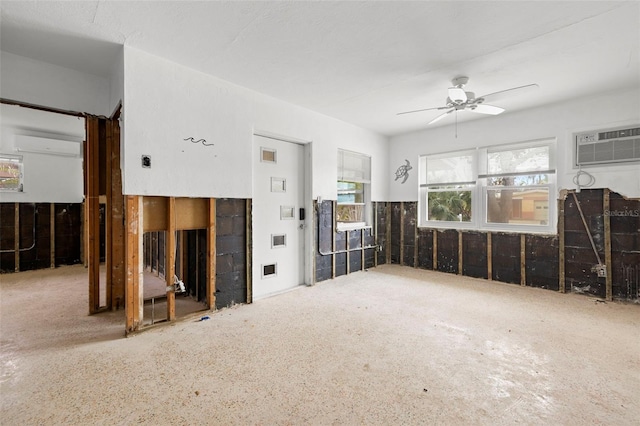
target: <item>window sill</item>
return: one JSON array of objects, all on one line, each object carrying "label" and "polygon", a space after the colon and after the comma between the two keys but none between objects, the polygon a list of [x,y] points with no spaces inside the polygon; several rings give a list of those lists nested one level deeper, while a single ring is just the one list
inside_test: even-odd
[{"label": "window sill", "polygon": [[337,225],[337,231],[341,232],[342,231],[348,231],[364,229],[369,229],[373,227],[370,225],[368,225],[364,222],[339,222]]}]

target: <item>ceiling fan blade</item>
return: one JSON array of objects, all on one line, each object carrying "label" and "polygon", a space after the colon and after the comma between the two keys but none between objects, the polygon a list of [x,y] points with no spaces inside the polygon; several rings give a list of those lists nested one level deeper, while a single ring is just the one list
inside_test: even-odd
[{"label": "ceiling fan blade", "polygon": [[440,120],[452,112],[455,111],[455,108],[451,108],[450,110],[436,117],[427,124],[430,125]]},{"label": "ceiling fan blade", "polygon": [[503,98],[505,96],[519,95],[531,92],[539,88],[539,84],[530,84],[528,85],[520,86],[496,92],[484,95],[475,99],[492,100],[492,101]]},{"label": "ceiling fan blade", "polygon": [[459,104],[463,103],[467,101],[467,97],[466,93],[463,88],[457,87],[452,87],[448,89],[448,94],[449,100],[450,98],[453,103]]},{"label": "ceiling fan blade", "polygon": [[447,106],[442,106],[444,107],[436,107],[424,109],[415,110],[402,112],[396,114],[396,115],[400,115],[413,113],[426,111],[433,110],[441,110],[450,108]]},{"label": "ceiling fan blade", "polygon": [[474,107],[468,109],[470,110],[470,111],[478,113],[493,115],[497,115],[505,111],[503,108],[491,105],[481,104],[479,104]]}]

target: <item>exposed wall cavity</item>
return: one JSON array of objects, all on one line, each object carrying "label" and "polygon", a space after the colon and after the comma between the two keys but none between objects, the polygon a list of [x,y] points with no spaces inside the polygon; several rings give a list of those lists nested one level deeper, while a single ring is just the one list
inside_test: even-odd
[{"label": "exposed wall cavity", "polygon": [[65,265],[76,264],[81,262],[82,225],[81,220],[82,204],[32,203],[0,203],[0,272],[4,273],[40,269]]},{"label": "exposed wall cavity", "polygon": [[[596,297],[638,300],[640,295],[640,200],[627,198],[606,189],[582,190],[579,194],[568,191],[560,201],[559,235],[548,235],[496,232],[462,231],[451,229],[416,228],[417,202],[397,202],[375,203],[376,219],[374,230],[380,249],[376,263],[390,263],[516,284],[553,290],[588,294]],[[329,222],[327,211],[323,223]],[[598,265],[604,265],[604,270],[599,270]],[[582,217],[576,205],[581,207]]]}]

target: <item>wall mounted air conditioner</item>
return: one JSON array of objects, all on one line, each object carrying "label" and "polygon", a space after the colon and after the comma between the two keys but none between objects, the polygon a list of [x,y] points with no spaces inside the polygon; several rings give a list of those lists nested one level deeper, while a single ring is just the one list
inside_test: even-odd
[{"label": "wall mounted air conditioner", "polygon": [[617,128],[589,131],[574,134],[575,148],[575,166],[588,166],[614,164],[628,162],[640,162],[640,126],[628,126],[621,128]]},{"label": "wall mounted air conditioner", "polygon": [[81,152],[81,143],[76,141],[54,139],[34,136],[24,135],[15,135],[15,151],[19,152],[30,153],[44,154],[71,157],[79,157]]}]

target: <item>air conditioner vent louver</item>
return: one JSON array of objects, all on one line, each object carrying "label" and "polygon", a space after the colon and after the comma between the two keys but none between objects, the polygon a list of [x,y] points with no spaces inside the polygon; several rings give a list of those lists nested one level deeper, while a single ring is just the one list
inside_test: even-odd
[{"label": "air conditioner vent louver", "polygon": [[575,142],[575,154],[576,166],[584,166],[601,165],[640,161],[640,126],[611,129],[597,130],[590,132],[586,132],[574,134]]}]

